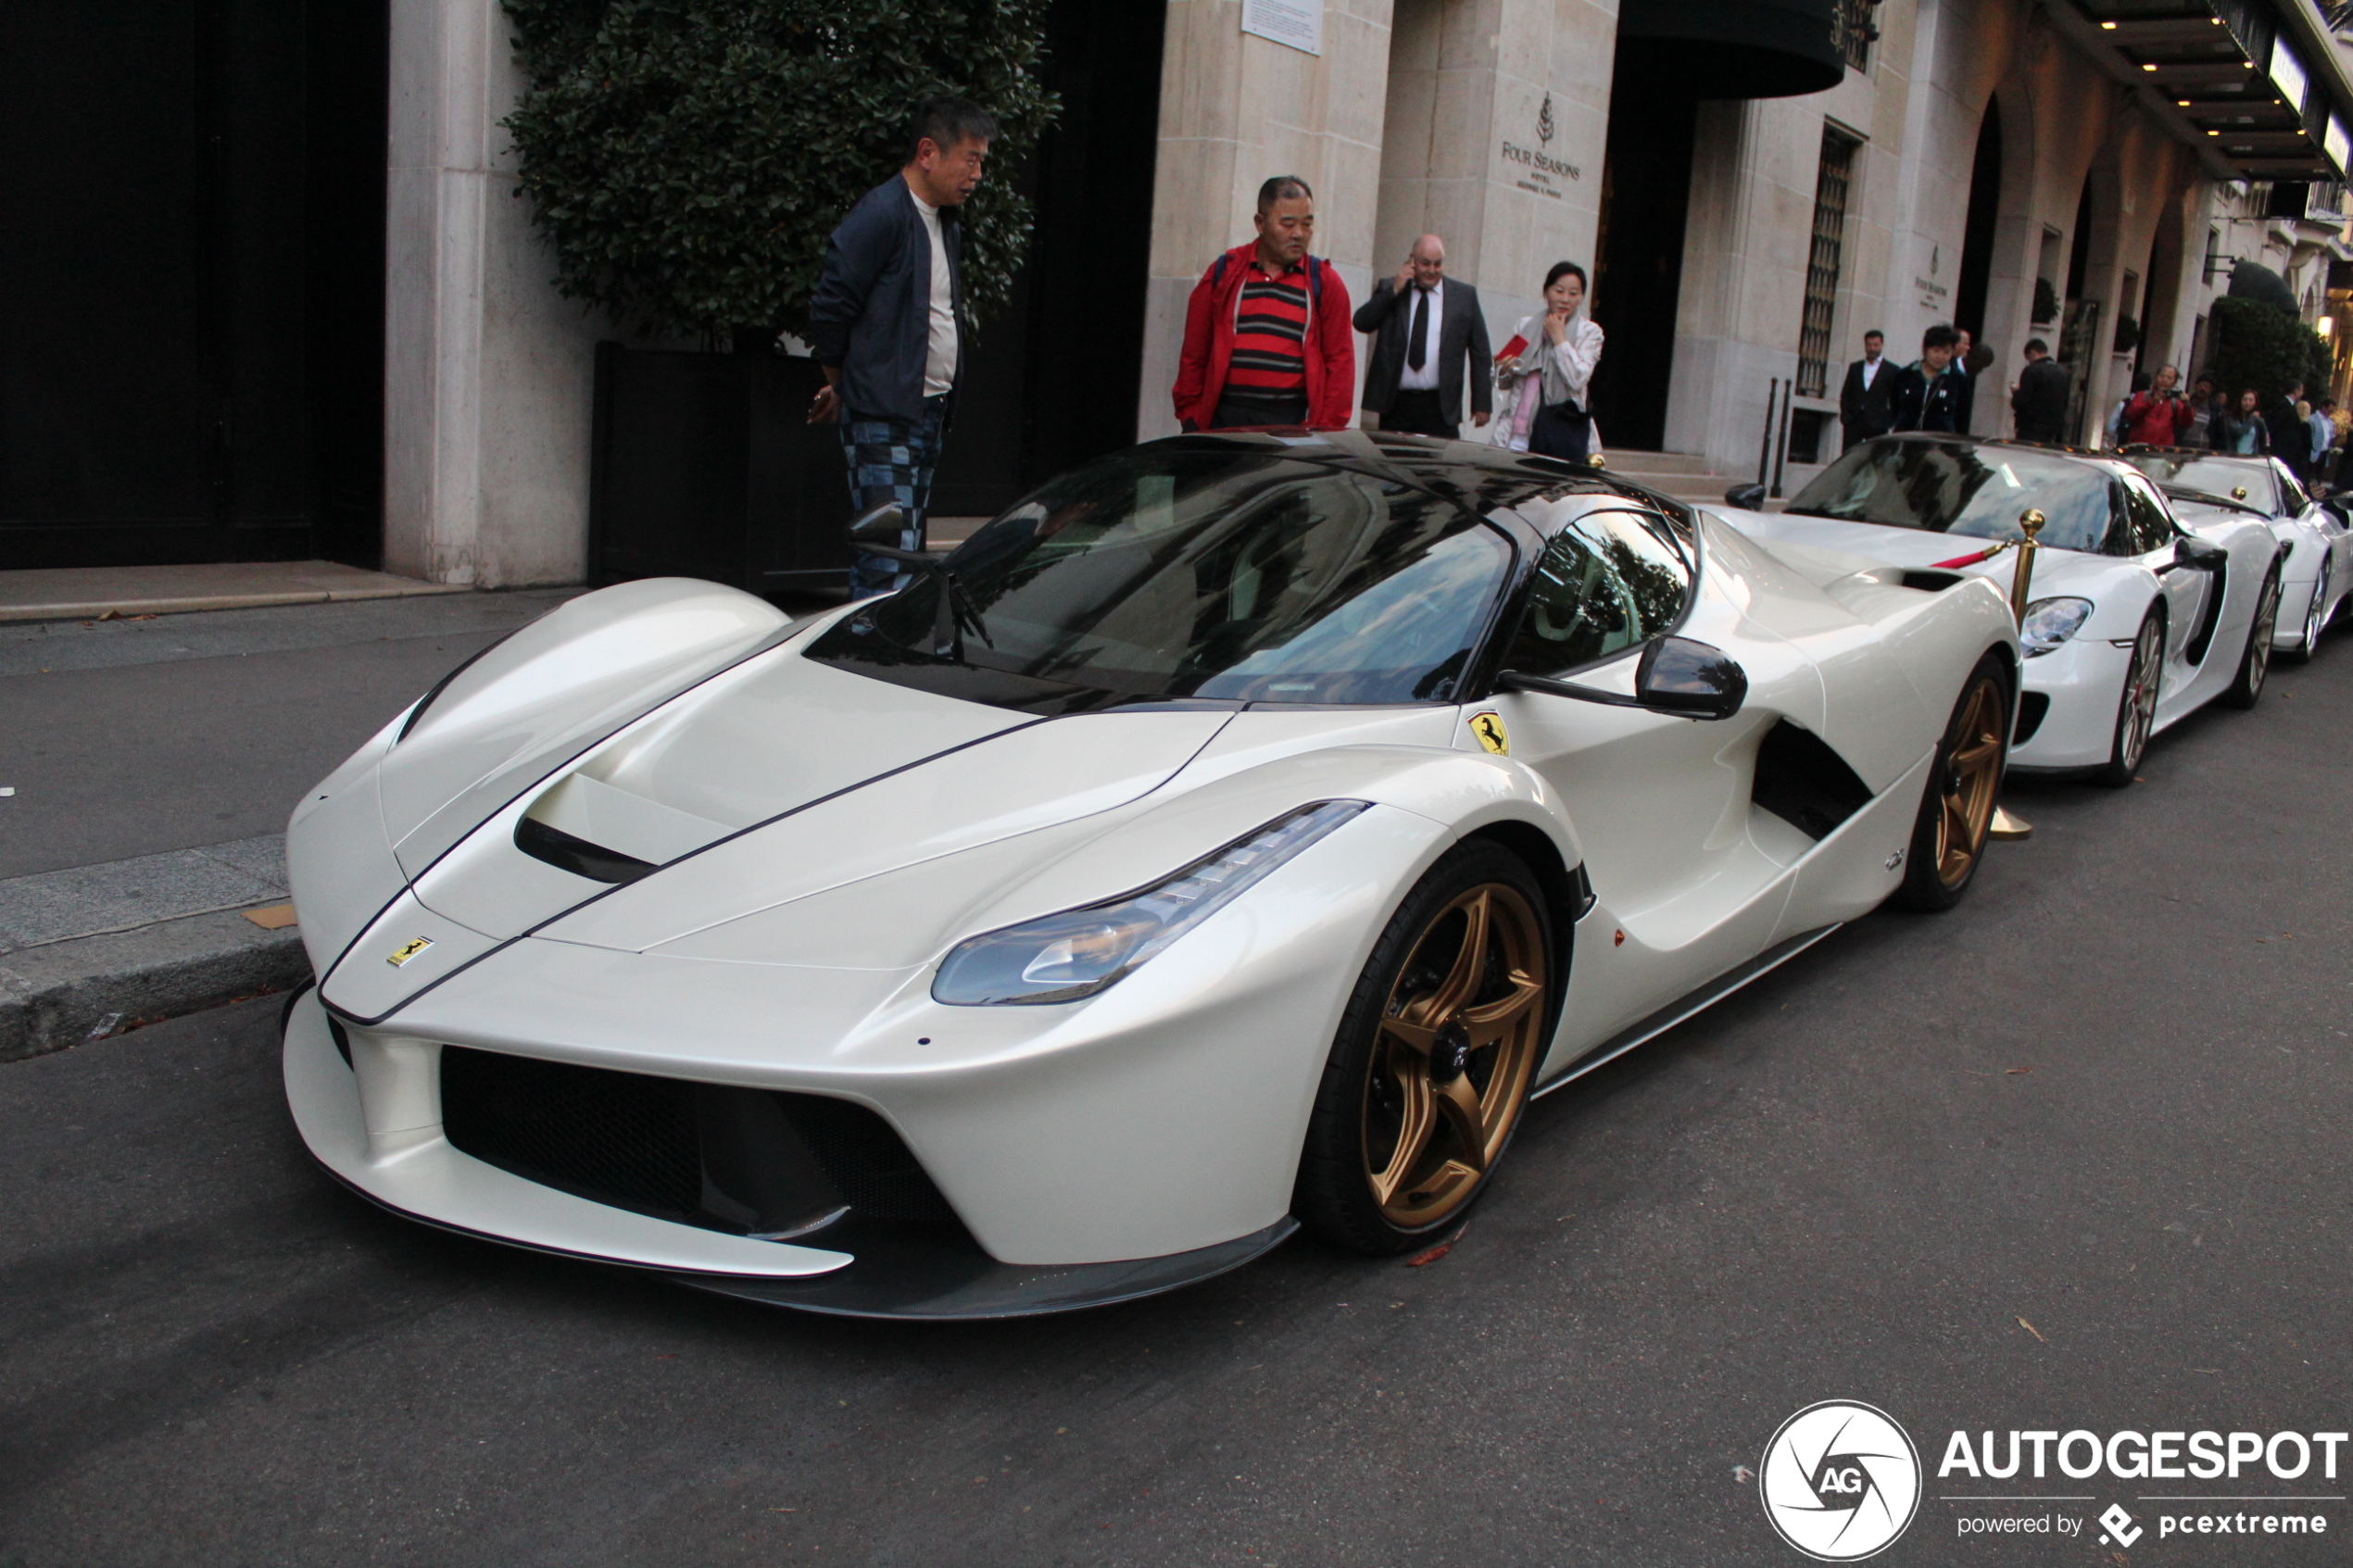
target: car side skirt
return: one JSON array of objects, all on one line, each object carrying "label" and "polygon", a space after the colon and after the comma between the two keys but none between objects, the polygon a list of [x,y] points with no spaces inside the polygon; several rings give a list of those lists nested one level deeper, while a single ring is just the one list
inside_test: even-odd
[{"label": "car side skirt", "polygon": [[1843,922],[1793,935],[1611,1036],[1535,1092],[1531,1098],[1541,1098],[1609,1062],[1703,1011],[1836,932]]}]

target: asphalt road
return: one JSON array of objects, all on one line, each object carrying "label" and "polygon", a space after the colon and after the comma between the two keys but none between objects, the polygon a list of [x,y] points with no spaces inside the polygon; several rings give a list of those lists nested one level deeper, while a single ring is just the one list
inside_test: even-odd
[{"label": "asphalt road", "polygon": [[[2309,671],[2284,671],[2258,712],[2194,718],[2155,745],[2136,788],[2014,787],[2037,836],[1995,851],[1969,903],[1948,917],[1871,916],[1709,1013],[1534,1108],[1502,1178],[1450,1254],[1420,1268],[1301,1245],[1180,1295],[1054,1321],[925,1328],[804,1318],[432,1233],[376,1213],[310,1170],[278,1098],[268,999],[0,1070],[0,1564],[931,1564],[1769,1565],[1804,1562],[1770,1535],[1749,1471],[1783,1419],[1818,1399],[1866,1399],[1904,1424],[1931,1469],[1917,1521],[1879,1563],[2342,1563],[2348,1505],[2293,1504],[2329,1519],[2327,1537],[2160,1538],[2145,1493],[2343,1495],[2347,1481],[1967,1483],[1932,1474],[1955,1429],[2345,1431],[2353,1380],[2353,964],[2352,634]],[[2129,1553],[2083,1535],[1960,1538],[1963,1514],[2090,1515],[2116,1500],[2146,1530]],[[1949,1493],[2086,1493],[2077,1504],[1957,1505]]]},{"label": "asphalt road", "polygon": [[16,791],[0,801],[0,878],[278,833],[302,793],[459,660],[579,591],[556,590],[418,597],[182,614],[132,621],[0,625],[0,784]]}]

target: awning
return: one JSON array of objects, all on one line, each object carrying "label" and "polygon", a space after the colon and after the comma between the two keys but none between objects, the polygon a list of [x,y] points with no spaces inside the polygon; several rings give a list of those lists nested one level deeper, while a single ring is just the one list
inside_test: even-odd
[{"label": "awning", "polygon": [[2277,182],[2331,181],[2344,178],[2348,149],[2345,113],[2296,38],[2287,35],[2265,0],[2054,0],[2053,8],[2075,41],[2107,56],[2114,75],[2145,84],[2154,106],[2197,141],[2231,178]]},{"label": "awning", "polygon": [[2234,262],[2227,293],[2230,297],[2254,300],[2275,306],[2293,314],[2299,312],[2296,294],[2279,273],[2256,262],[2241,259]]},{"label": "awning", "polygon": [[1618,49],[1651,56],[1651,62],[1666,68],[1697,97],[1755,99],[1817,93],[1837,85],[1843,77],[1850,44],[1859,53],[1869,38],[1847,39],[1838,0],[1621,0],[1617,27]]}]

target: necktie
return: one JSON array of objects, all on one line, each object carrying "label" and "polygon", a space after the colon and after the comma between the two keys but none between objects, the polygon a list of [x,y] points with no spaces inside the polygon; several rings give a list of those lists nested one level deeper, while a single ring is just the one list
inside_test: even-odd
[{"label": "necktie", "polygon": [[1428,292],[1417,288],[1416,305],[1410,330],[1407,363],[1410,368],[1417,370],[1424,367],[1427,358],[1425,342],[1428,313]]}]

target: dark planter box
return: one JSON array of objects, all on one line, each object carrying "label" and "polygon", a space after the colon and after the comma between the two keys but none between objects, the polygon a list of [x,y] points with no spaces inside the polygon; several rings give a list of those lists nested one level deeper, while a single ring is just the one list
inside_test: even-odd
[{"label": "dark planter box", "polygon": [[700,353],[633,349],[607,341],[597,352],[589,527],[589,580],[594,586],[652,576],[679,575],[719,581],[760,595],[845,588],[849,557],[845,530],[850,505],[837,427],[807,425],[805,413],[824,377],[813,360],[765,352]]}]

